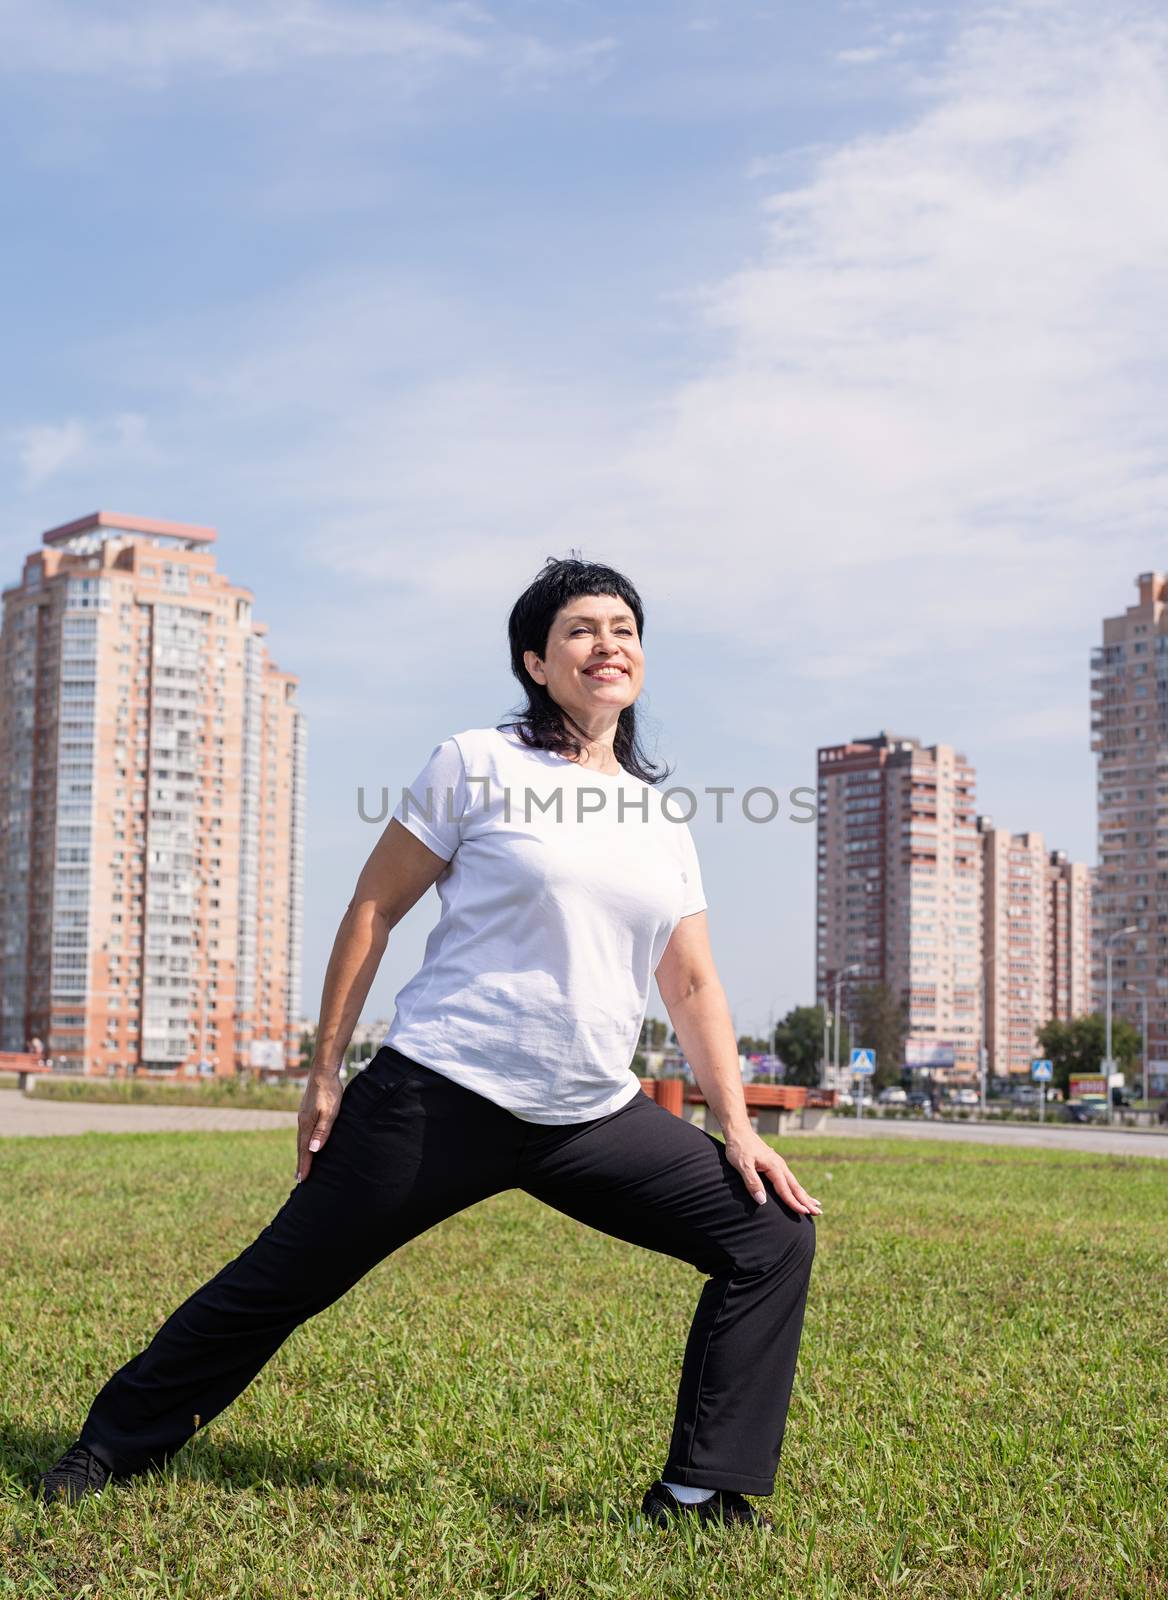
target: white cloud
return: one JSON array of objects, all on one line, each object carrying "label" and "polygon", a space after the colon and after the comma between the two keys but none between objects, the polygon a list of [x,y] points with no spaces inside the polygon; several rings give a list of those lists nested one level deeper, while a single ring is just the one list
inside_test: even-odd
[{"label": "white cloud", "polygon": [[138,0],[94,5],[45,0],[33,7],[18,0],[0,0],[0,70],[93,76],[123,75],[158,86],[183,73],[268,74],[284,71],[293,63],[345,59],[366,62],[399,62],[414,69],[480,61],[496,64],[508,75],[543,77],[568,69],[592,70],[613,43],[604,39],[559,47],[498,26],[489,12],[476,4],[385,3],[372,7],[313,0],[203,0],[150,4]]},{"label": "white cloud", "polygon": [[[406,583],[414,628],[430,607],[493,606],[551,552],[574,543],[637,574],[681,627],[721,638],[757,662],[756,693],[728,714],[748,729],[779,681],[793,722],[829,737],[824,708],[881,695],[893,706],[947,683],[955,704],[1014,694],[1023,660],[1028,694],[1056,707],[1045,727],[1069,731],[1087,693],[1082,675],[1066,669],[1097,638],[1099,610],[1122,606],[1131,575],[1164,562],[1165,383],[1168,214],[1156,202],[1168,183],[1168,28],[1157,22],[1026,4],[1006,13],[980,12],[917,93],[901,128],[810,153],[811,177],[771,196],[759,260],[694,299],[702,355],[691,353],[693,378],[671,389],[570,337],[551,354],[436,293],[360,275],[260,309],[228,349],[202,343],[177,367],[191,385],[183,418],[216,463],[220,491],[243,505],[256,472],[306,535],[301,558],[357,579],[372,603],[379,586]],[[25,466],[52,470],[54,440],[45,438]],[[233,449],[220,450],[208,427],[232,434]]]},{"label": "white cloud", "polygon": [[64,469],[84,459],[90,452],[90,438],[87,426],[75,418],[60,423],[33,425],[16,431],[14,440],[27,484],[36,485],[51,478]]},{"label": "white cloud", "polygon": [[1085,742],[1089,733],[1089,718],[1087,705],[1081,703],[1077,705],[1043,705],[1030,709],[1017,711],[1002,720],[996,731],[999,741],[1029,744],[1058,740]]},{"label": "white cloud", "polygon": [[763,259],[704,293],[699,306],[722,345],[719,360],[672,396],[666,421],[641,445],[635,467],[676,552],[695,606],[717,587],[751,628],[782,614],[808,671],[826,676],[844,618],[859,605],[866,620],[850,643],[859,666],[936,648],[979,651],[1002,634],[1059,626],[1085,601],[1076,556],[1105,534],[1115,539],[1121,576],[1141,541],[1161,532],[1168,463],[1164,422],[1168,215],[1156,198],[1168,190],[1168,27],[1158,21],[1027,4],[975,18],[933,79],[919,82],[920,113],[895,133],[857,139],[819,158],[807,183],[772,197]]},{"label": "white cloud", "polygon": [[70,417],[58,422],[31,424],[13,431],[12,440],[27,487],[34,488],[60,476],[92,470],[97,467],[104,469],[127,460],[144,460],[154,455],[147,441],[145,418],[135,413],[121,413],[109,419],[90,421]]},{"label": "white cloud", "polygon": [[884,46],[866,46],[864,47],[854,47],[837,52],[835,59],[840,63],[846,65],[865,65],[885,60],[890,51]]},{"label": "white cloud", "polygon": [[924,45],[927,39],[937,36],[942,29],[960,24],[961,11],[956,6],[950,15],[919,8],[884,10],[873,18],[866,30],[867,42],[836,51],[835,62],[846,66],[864,66],[893,61]]},{"label": "white cloud", "polygon": [[[408,581],[420,604],[504,589],[542,555],[573,542],[657,578],[679,623],[765,643],[768,665],[817,704],[855,683],[895,690],[933,681],[941,659],[957,694],[973,696],[996,657],[1057,636],[1095,639],[1105,537],[1110,606],[1122,603],[1128,576],[1157,563],[1168,458],[1164,429],[1168,215],[1156,200],[1168,186],[1168,26],[1027,4],[1005,14],[979,13],[926,81],[904,126],[812,154],[810,179],[771,196],[760,259],[694,299],[705,353],[691,380],[667,392],[566,342],[555,363],[437,295],[374,280],[322,284],[305,303],[271,305],[239,348],[205,354],[197,408],[234,428],[278,431],[280,489],[297,518],[312,506],[311,556],[374,585],[401,573],[400,538],[412,540]],[[1083,682],[1063,672],[1063,704],[1081,704]]]}]

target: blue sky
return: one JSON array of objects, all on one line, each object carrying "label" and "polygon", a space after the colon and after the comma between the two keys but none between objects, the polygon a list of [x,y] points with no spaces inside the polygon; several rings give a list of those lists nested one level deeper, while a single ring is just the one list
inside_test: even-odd
[{"label": "blue sky", "polygon": [[[813,781],[816,745],[887,728],[957,745],[977,763],[981,809],[1093,861],[1094,810],[1087,660],[1102,617],[1133,601],[1135,574],[1168,565],[1164,510],[1168,245],[1168,28],[1158,8],[1121,4],[643,4],[631,8],[580,0],[418,6],[287,0],[0,2],[4,383],[0,396],[0,567],[10,582],[42,529],[98,507],[217,525],[222,568],[254,588],[276,661],[301,675],[310,736],[304,1007],[314,1013],[335,927],[377,831],[357,818],[356,788],[400,787],[447,732],[495,722],[515,701],[505,656],[506,611],[547,555],[574,548],[627,569],[646,601],[647,715],[679,783],[788,788]],[[741,1030],[812,995],[814,829],[695,818],[717,958]],[[416,963],[437,902],[429,897],[393,938],[366,1011],[383,1015]]]}]

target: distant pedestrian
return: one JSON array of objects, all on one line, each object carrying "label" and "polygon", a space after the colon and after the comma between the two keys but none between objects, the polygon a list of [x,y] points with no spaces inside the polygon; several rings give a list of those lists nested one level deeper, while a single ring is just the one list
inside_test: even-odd
[{"label": "distant pedestrian", "polygon": [[[611,1236],[687,1261],[706,1275],[684,1354],[671,1441],[641,1511],[655,1525],[681,1519],[770,1524],[745,1496],[771,1494],[791,1395],[820,1208],[748,1122],[730,1010],[711,955],[700,866],[688,827],[664,816],[653,789],[666,775],[640,749],[635,708],[644,677],[642,600],[627,579],[604,565],[550,559],[509,615],[511,663],[527,701],[509,723],[463,731],[439,742],[373,848],[344,915],[328,963],[310,1077],[300,1112],[296,1184],[276,1216],[251,1244],[174,1311],[147,1346],[108,1380],[94,1401],[78,1441],[42,1479],[42,1494],[74,1499],[165,1460],[239,1395],[297,1326],[336,1300],[384,1257],[438,1222],[488,1196],[514,1187]],[[420,969],[396,996],[396,1013],[374,1061],[342,1088],[338,1073],[392,928],[433,884],[442,906]],[[655,1104],[630,1069],[654,974],[680,1046],[725,1134],[725,1143]],[[398,661],[398,678],[424,667]]]}]

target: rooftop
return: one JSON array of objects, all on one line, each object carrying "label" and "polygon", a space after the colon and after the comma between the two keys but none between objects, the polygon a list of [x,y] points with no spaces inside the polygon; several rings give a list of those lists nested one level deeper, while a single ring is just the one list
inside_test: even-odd
[{"label": "rooftop", "polygon": [[216,530],[210,527],[139,517],[104,511],[98,511],[46,531],[42,536],[42,544],[49,546],[60,546],[74,543],[99,544],[107,537],[126,536],[144,536],[152,542],[169,544],[177,548],[196,548],[214,543],[216,539]]}]

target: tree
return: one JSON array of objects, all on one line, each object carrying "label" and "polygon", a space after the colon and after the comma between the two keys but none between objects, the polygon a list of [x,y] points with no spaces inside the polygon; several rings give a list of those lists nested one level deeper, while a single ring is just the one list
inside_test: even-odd
[{"label": "tree", "polygon": [[665,1022],[659,1019],[646,1017],[642,1023],[638,1045],[638,1051],[660,1051],[664,1049],[668,1030]]},{"label": "tree", "polygon": [[903,1069],[905,1035],[907,1031],[907,1000],[897,997],[887,985],[879,983],[861,986],[855,994],[852,1009],[857,1047],[874,1049],[876,1053],[876,1070],[872,1083],[874,1089],[900,1083]]},{"label": "tree", "polygon": [[749,1055],[753,1053],[763,1054],[770,1053],[770,1048],[767,1040],[744,1034],[737,1039],[737,1047],[740,1055]]},{"label": "tree", "polygon": [[820,1080],[820,1064],[823,1046],[824,1014],[822,1006],[795,1006],[776,1026],[774,1038],[774,1052],[784,1062],[786,1069],[784,1082],[816,1087]]},{"label": "tree", "polygon": [[299,1059],[301,1071],[307,1071],[311,1068],[316,1042],[316,1029],[315,1025],[301,1031],[299,1042]]},{"label": "tree", "polygon": [[[1103,1013],[1095,1012],[1066,1021],[1050,1020],[1038,1030],[1037,1038],[1044,1056],[1051,1060],[1053,1068],[1052,1086],[1068,1093],[1071,1076],[1087,1076],[1101,1073],[1106,1041],[1106,1021]],[[1112,1044],[1114,1057],[1125,1070],[1129,1069],[1142,1050],[1142,1040],[1139,1031],[1121,1017],[1113,1016]]]}]

